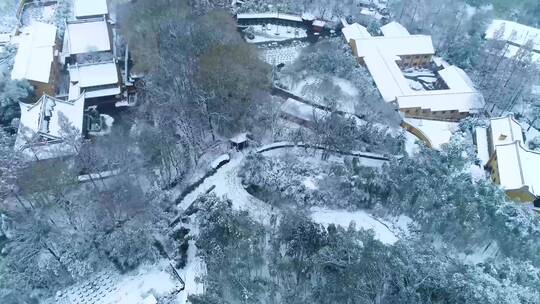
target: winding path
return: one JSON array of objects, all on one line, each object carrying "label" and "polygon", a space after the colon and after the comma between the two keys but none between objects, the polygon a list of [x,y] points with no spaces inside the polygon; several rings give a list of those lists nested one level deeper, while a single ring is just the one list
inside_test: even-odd
[{"label": "winding path", "polygon": [[[199,196],[209,192],[212,192],[219,196],[226,197],[231,200],[234,209],[247,211],[250,216],[255,220],[265,226],[270,226],[273,218],[279,218],[278,210],[248,193],[244,187],[238,173],[246,155],[240,152],[230,155],[230,160],[226,163],[214,170],[213,174],[209,175],[202,179],[194,189],[183,196],[177,199],[177,208],[180,213],[189,208]],[[196,256],[197,248],[195,242],[190,242],[188,253],[188,261],[189,269],[181,270],[184,276],[185,286],[185,290],[178,295],[181,300],[185,300],[189,294],[200,293],[203,289],[202,283],[198,282],[196,278],[203,275],[206,270],[204,262],[200,258]],[[365,166],[378,166],[389,159],[381,155],[358,152],[347,152],[331,151],[341,155],[350,155],[358,157],[365,162]],[[311,147],[301,144],[295,144],[288,142],[281,142],[261,147],[254,152],[264,154],[266,153],[271,154],[278,150],[283,150],[299,148],[313,148],[321,151],[321,147]],[[392,243],[397,239],[394,232],[390,231],[383,231],[383,226],[374,219],[367,217],[370,221],[365,226],[363,218],[358,226],[366,229],[373,228],[376,230],[376,234],[382,235],[386,243]],[[196,228],[193,222],[192,229],[192,234],[197,234]],[[330,210],[319,210],[319,213],[324,212],[333,212]]]},{"label": "winding path", "polygon": [[186,195],[180,202],[177,207],[180,210],[186,210],[201,195],[208,192],[209,190],[219,196],[225,196],[231,200],[235,209],[240,210],[245,210],[257,221],[264,225],[269,224],[271,214],[273,213],[272,208],[267,204],[250,195],[244,188],[238,174],[239,167],[244,159],[243,153],[235,153],[229,162],[217,169],[215,173],[207,178],[197,187],[191,192]]},{"label": "winding path", "polygon": [[[191,191],[176,199],[178,210],[185,210],[191,206],[198,196],[210,191],[219,196],[226,196],[233,201],[233,207],[238,209],[247,210],[253,218],[264,224],[269,223],[270,217],[273,213],[268,204],[259,200],[248,193],[244,188],[238,175],[238,171],[245,155],[240,152],[236,152],[227,163],[217,168],[214,173],[205,177],[199,182],[200,184]],[[358,157],[364,166],[377,167],[388,161],[388,157],[378,154],[363,152],[347,152],[335,150],[331,150],[316,146],[311,146],[301,143],[296,144],[291,142],[277,142],[257,149],[255,152],[262,154],[272,151],[279,150],[299,148],[305,148],[319,150],[326,150],[339,155],[353,156]]]}]

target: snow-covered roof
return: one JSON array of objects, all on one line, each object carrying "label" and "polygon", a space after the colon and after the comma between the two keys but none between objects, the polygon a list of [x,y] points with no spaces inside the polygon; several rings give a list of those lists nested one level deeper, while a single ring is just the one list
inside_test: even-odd
[{"label": "snow-covered roof", "polygon": [[95,16],[108,15],[107,0],[74,0],[73,7],[74,5],[74,13],[76,18],[82,18]]},{"label": "snow-covered roof", "polygon": [[420,35],[411,35],[400,37],[371,37],[363,39],[353,39],[357,50],[358,56],[362,58],[372,77],[383,99],[388,102],[397,101],[400,108],[415,108],[428,109],[432,111],[444,111],[475,112],[483,107],[484,103],[482,95],[475,90],[472,82],[463,70],[455,66],[449,66],[439,71],[439,75],[449,88],[445,90],[431,90],[421,91],[413,90],[397,63],[402,59],[398,56],[410,55],[434,54],[434,49],[430,36]]},{"label": "snow-covered roof", "polygon": [[305,20],[312,21],[316,19],[316,18],[313,14],[308,12],[304,12],[302,15],[302,19]]},{"label": "snow-covered roof", "polygon": [[117,95],[121,93],[121,89],[119,85],[116,85],[104,88],[92,89],[85,89],[83,90],[85,94],[86,98],[91,99],[89,98],[94,98]]},{"label": "snow-covered roof", "polygon": [[117,66],[114,62],[107,62],[105,63],[90,64],[80,65],[75,65],[69,66],[68,70],[70,77],[70,82],[77,83],[81,88],[85,88],[113,84],[117,84],[119,81],[118,75]]},{"label": "snow-covered roof", "polygon": [[11,76],[12,79],[25,79],[45,83],[49,83],[52,63],[54,58],[53,49],[55,45],[56,37],[56,27],[42,22],[34,22],[30,27],[23,29],[20,35],[19,44]]},{"label": "snow-covered roof", "polygon": [[364,56],[364,62],[370,73],[383,99],[388,102],[395,101],[397,97],[403,95],[409,86],[401,71],[395,61],[399,59],[395,56],[384,56],[375,48],[371,49],[372,55]]},{"label": "snow-covered roof", "polygon": [[[504,20],[494,19],[486,31],[486,39],[497,39],[504,40],[517,45],[524,45],[530,40],[532,40],[534,44],[533,49],[540,51],[540,29],[524,25],[516,22]],[[500,38],[496,37],[498,32],[502,34]]]},{"label": "snow-covered roof", "polygon": [[87,99],[99,97],[116,95],[121,93],[118,74],[117,65],[113,62],[108,62],[104,63],[79,65],[68,66],[70,78],[69,94],[70,98],[77,96],[83,92],[84,92]]},{"label": "snow-covered roof", "polygon": [[342,32],[348,44],[349,43],[355,39],[361,39],[368,38],[372,37],[365,27],[357,23],[354,23],[350,25],[345,25],[342,30]]},{"label": "snow-covered roof", "polygon": [[490,158],[488,141],[487,132],[487,128],[485,127],[476,127],[475,130],[475,138],[478,156],[478,159],[480,159],[481,165],[484,166],[489,162]]},{"label": "snow-covered roof", "polygon": [[433,56],[432,59],[433,63],[439,68],[446,68],[451,65],[448,62],[442,58],[437,56]]},{"label": "snow-covered roof", "polygon": [[249,136],[250,133],[248,132],[242,132],[244,133],[239,133],[230,138],[230,141],[236,144],[240,144],[245,142],[249,140],[248,136]]},{"label": "snow-covered roof", "polygon": [[326,22],[322,20],[314,20],[312,24],[313,26],[318,27],[324,27],[326,24]]},{"label": "snow-covered roof", "polygon": [[456,92],[470,92],[474,91],[474,83],[466,73],[466,72],[457,66],[451,65],[439,71],[439,74],[442,79],[450,89]]},{"label": "snow-covered roof", "polygon": [[276,12],[271,12],[267,13],[247,13],[237,14],[237,20],[248,19],[278,19],[290,21],[301,22],[303,21],[301,16],[295,15]]},{"label": "snow-covered roof", "polygon": [[501,186],[506,190],[520,189],[526,186],[530,192],[537,196],[540,196],[540,169],[540,152],[532,151],[527,149],[522,146],[522,142],[518,141],[513,141],[515,142],[496,146],[497,164]]},{"label": "snow-covered roof", "polygon": [[279,13],[277,13],[277,18],[283,20],[293,21],[297,22],[301,22],[303,21],[301,17],[301,16],[289,14]]},{"label": "snow-covered roof", "polygon": [[397,100],[400,109],[411,108],[418,108],[433,111],[456,111],[464,113],[477,113],[484,107],[484,100],[481,94],[477,92],[461,93],[445,92],[446,90],[437,90],[435,91],[424,91],[419,93],[430,93],[428,94],[398,96]]},{"label": "snow-covered roof", "polygon": [[[15,148],[22,151],[26,154],[39,153],[41,155],[40,159],[55,157],[55,151],[61,154],[65,154],[69,149],[66,147],[61,147],[57,145],[64,135],[62,128],[66,123],[82,134],[83,126],[83,116],[85,96],[81,94],[76,100],[70,101],[66,101],[51,97],[47,95],[43,95],[35,104],[26,104],[20,103],[21,113],[20,125],[15,144]],[[50,140],[54,140],[51,144],[44,141],[33,143],[30,152],[27,143],[35,135]]]},{"label": "snow-covered roof", "polygon": [[394,21],[391,22],[385,25],[380,28],[382,32],[385,37],[400,37],[409,36],[410,34],[406,28],[402,25],[401,24]]},{"label": "snow-covered roof", "polygon": [[360,39],[354,39],[355,41],[359,57],[363,57],[369,55],[372,51],[373,48],[377,48],[381,53],[400,56],[413,55],[433,55],[435,51],[432,41],[431,36],[425,35],[411,35],[403,37],[391,37],[379,36]]},{"label": "snow-covered roof", "polygon": [[491,137],[490,139],[493,147],[499,145],[511,143],[515,141],[519,141],[524,142],[521,125],[516,121],[512,115],[502,116],[504,117],[491,118],[490,122],[491,128]]},{"label": "snow-covered roof", "polygon": [[469,112],[473,113],[478,111],[483,108],[484,104],[483,96],[472,87],[473,83],[463,70],[455,66],[450,66],[438,72],[440,76],[450,89],[422,91],[414,91],[407,86],[402,92],[404,94],[396,98],[400,108],[415,108],[428,109],[432,111],[447,111],[456,110],[460,112]]},{"label": "snow-covered roof", "polygon": [[20,103],[21,115],[20,124],[36,133],[58,138],[62,137],[61,136],[62,117],[66,118],[69,123],[78,130],[82,131],[82,122],[85,96],[81,94],[76,100],[70,101],[61,100],[44,94],[35,104],[26,104]]},{"label": "snow-covered roof", "polygon": [[111,51],[111,44],[107,22],[103,19],[100,20],[92,21],[81,21],[71,22],[67,24],[64,41],[65,46],[64,51],[71,55],[95,52],[106,51]]}]

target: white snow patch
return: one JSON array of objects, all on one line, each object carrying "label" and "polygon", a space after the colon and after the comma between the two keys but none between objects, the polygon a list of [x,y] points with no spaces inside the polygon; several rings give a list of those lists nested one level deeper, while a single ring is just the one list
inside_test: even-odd
[{"label": "white snow patch", "polygon": [[353,221],[356,225],[356,228],[369,229],[373,230],[375,234],[375,238],[385,244],[394,244],[398,239],[397,235],[389,228],[389,224],[375,218],[371,215],[364,211],[329,210],[329,209],[315,207],[311,209],[312,213],[311,216],[314,221],[323,225],[326,226],[333,224],[347,228]]},{"label": "white snow patch", "polygon": [[256,150],[257,153],[261,153],[263,151],[268,149],[272,149],[285,146],[294,145],[295,145],[295,143],[286,141],[282,141],[278,142],[275,142],[261,147]]},{"label": "white snow patch", "polygon": [[212,161],[211,165],[210,165],[212,169],[216,169],[219,165],[225,162],[230,160],[230,158],[228,154],[223,154],[213,161]]},{"label": "white snow patch", "polygon": [[79,182],[86,182],[94,180],[99,180],[118,175],[120,172],[120,170],[111,170],[107,171],[103,171],[98,173],[94,173],[82,175],[79,175],[77,178]]},{"label": "white snow patch", "polygon": [[250,40],[247,34],[246,37],[247,42],[252,43],[256,43],[278,41],[293,39],[303,38],[307,37],[307,33],[305,29],[294,27],[280,25],[274,24],[266,24],[265,26],[261,25],[254,25],[249,27],[246,31],[251,33],[255,36]]},{"label": "white snow patch", "polygon": [[289,46],[278,47],[266,48],[267,49],[262,48],[261,55],[261,59],[269,64],[273,65],[286,64],[290,64],[294,62],[300,55],[301,51],[308,43],[303,43],[299,42],[299,43]]},{"label": "white snow patch", "polygon": [[318,189],[318,187],[315,180],[312,178],[307,178],[302,181],[304,182],[302,182],[305,187],[310,190],[314,190]]},{"label": "white snow patch", "polygon": [[237,210],[246,210],[253,219],[263,224],[269,224],[272,211],[270,206],[249,194],[244,188],[238,175],[238,171],[243,159],[243,155],[239,152],[231,156],[230,162],[221,167],[215,174],[209,177],[198,187],[192,192],[187,195],[177,207],[183,210],[187,209],[199,196],[204,194],[213,187],[212,193],[214,193],[218,196],[223,196],[228,198],[233,202],[233,207]]},{"label": "white snow patch", "polygon": [[[299,96],[319,105],[328,106],[325,96],[325,92],[321,92],[320,87],[323,83],[324,80],[320,78],[312,76],[308,76],[300,81],[291,84],[291,91],[294,95]],[[359,90],[349,81],[345,79],[333,76],[331,79],[332,83],[339,88],[340,92],[339,93],[340,97],[332,96],[332,101],[335,101],[337,109],[344,112],[354,114],[355,112],[355,106],[357,102],[355,98],[359,95]]]},{"label": "white snow patch", "polygon": [[404,235],[409,235],[410,233],[410,227],[415,225],[414,221],[409,217],[405,215],[401,215],[397,217],[389,220],[387,221],[392,225],[392,230],[398,234],[399,235],[403,234]]},{"label": "white snow patch", "polygon": [[432,120],[420,119],[406,118],[405,121],[418,129],[423,132],[425,136],[429,139],[431,144],[434,149],[440,149],[442,144],[450,142],[451,137],[454,132],[458,129],[458,123],[452,122],[438,121]]},{"label": "white snow patch", "polygon": [[457,254],[466,264],[470,264],[474,265],[485,262],[486,260],[493,259],[497,258],[499,250],[499,245],[495,242],[490,242],[489,244],[483,247],[476,248],[472,253],[468,254],[463,253]]},{"label": "white snow patch", "polygon": [[200,280],[206,272],[206,267],[204,262],[197,254],[197,248],[194,241],[190,239],[187,254],[187,262],[186,266],[182,269],[178,271],[179,275],[183,280],[185,284],[184,290],[179,293],[177,299],[177,303],[188,303],[186,298],[190,295],[201,294],[205,291],[204,290],[203,284]]},{"label": "white snow patch", "polygon": [[173,278],[167,270],[170,266],[165,259],[158,264],[154,265],[146,265],[139,267],[136,271],[123,275],[111,272],[103,272],[79,284],[72,286],[65,290],[57,293],[54,303],[89,303],[112,304],[132,304],[139,303],[150,295],[158,296],[168,294],[179,290],[181,283]]},{"label": "white snow patch", "polygon": [[525,135],[526,141],[525,143],[528,148],[528,144],[533,140],[538,137],[540,137],[540,131],[537,129],[529,125],[528,123],[520,122],[523,131]]},{"label": "white snow patch", "polygon": [[353,83],[352,83],[348,80],[342,78],[336,77],[332,77],[333,81],[335,85],[339,86],[342,91],[349,96],[354,97],[359,95],[359,90],[355,87]]},{"label": "white snow patch", "polygon": [[153,293],[157,295],[163,295],[172,291],[178,288],[178,283],[173,280],[170,274],[163,270],[153,268],[147,272],[142,271],[134,277],[127,277],[120,282],[119,289],[117,293],[104,300],[104,303],[129,304],[136,303],[143,300],[145,296],[142,294],[149,293]]},{"label": "white snow patch", "polygon": [[471,164],[469,170],[474,181],[484,180],[486,177],[486,172],[482,167],[477,165]]},{"label": "white snow patch", "polygon": [[310,76],[292,85],[291,92],[295,95],[300,96],[304,96],[305,98],[304,92],[304,88],[307,86],[320,83],[320,79],[315,78],[317,77]]},{"label": "white snow patch", "polygon": [[358,156],[357,158],[361,166],[375,168],[381,168],[387,161],[388,160],[374,159],[367,157]]},{"label": "white snow patch", "polygon": [[420,149],[419,145],[418,144],[419,139],[415,136],[409,132],[404,132],[405,138],[405,149],[408,155],[411,156],[417,153]]}]

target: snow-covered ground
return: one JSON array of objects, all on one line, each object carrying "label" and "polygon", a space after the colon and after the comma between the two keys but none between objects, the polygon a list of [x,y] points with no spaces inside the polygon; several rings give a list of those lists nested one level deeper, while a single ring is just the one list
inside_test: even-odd
[{"label": "snow-covered ground", "polygon": [[[307,150],[303,147],[290,147],[288,148],[284,148],[282,149],[269,151],[264,153],[265,156],[276,157],[281,157],[287,154],[293,154],[297,157],[299,161],[311,164],[313,166],[317,166],[319,167],[323,165],[323,163],[343,163],[344,159],[344,156],[332,154],[323,160],[322,156],[323,152],[322,150],[308,148]],[[362,157],[358,156],[360,157],[356,157],[360,166],[375,168],[380,168],[383,164],[387,162],[386,160],[375,159],[367,157]],[[377,155],[373,155],[381,157],[381,155]],[[351,156],[345,156],[348,157],[353,157]]]},{"label": "snow-covered ground", "polygon": [[286,64],[290,64],[294,62],[300,55],[301,50],[307,45],[307,43],[300,42],[287,46],[266,48],[261,50],[261,58],[266,62],[272,65]]},{"label": "snow-covered ground", "polygon": [[[162,260],[159,264],[142,266],[136,271],[123,275],[114,271],[102,272],[77,285],[71,287],[58,293],[53,303],[61,304],[74,303],[125,304],[138,304],[149,296],[161,296],[169,294],[176,294],[175,301],[180,304],[186,303],[189,294],[199,294],[203,292],[203,283],[198,280],[205,275],[206,268],[203,260],[197,256],[197,248],[195,242],[190,240],[188,249],[186,266],[177,272],[185,283],[184,290],[180,290],[181,284],[172,273],[172,269],[168,261]],[[178,206],[180,210],[184,210],[194,202],[197,197],[210,191],[217,195],[229,198],[236,210],[246,210],[251,217],[264,225],[269,225],[272,215],[278,215],[271,206],[250,195],[244,188],[237,174],[245,155],[241,151],[231,155],[229,163],[224,165],[212,176],[208,178],[191,193],[186,196]],[[411,221],[404,217],[399,218],[394,221],[385,221],[377,219],[365,212],[361,211],[354,212],[320,209],[312,209],[314,220],[323,224],[333,223],[347,227],[351,221],[355,221],[358,228],[373,229],[377,238],[387,244],[393,244],[398,240],[398,236],[407,231],[407,224]],[[283,148],[260,153],[277,156],[306,150],[301,148]],[[304,184],[311,189],[317,189],[318,177],[311,179],[305,179]],[[306,161],[322,162],[316,150],[313,157],[305,156]],[[194,221],[190,226],[190,233],[196,235],[198,230]],[[367,159],[368,162],[378,162],[372,166],[380,166],[379,161]],[[217,159],[223,160],[224,156]]]},{"label": "snow-covered ground", "polygon": [[409,132],[405,131],[404,130],[405,138],[405,149],[408,155],[411,156],[418,152],[420,148],[419,145],[419,139],[414,135]]},{"label": "snow-covered ground", "polygon": [[408,68],[403,71],[404,76],[413,77],[425,77],[434,78],[436,79],[437,77],[435,73],[429,69],[422,68],[420,69],[412,68]]},{"label": "snow-covered ground", "polygon": [[0,33],[12,33],[15,29],[17,25],[17,18],[16,14],[19,1],[17,0],[0,0]]},{"label": "snow-covered ground", "polygon": [[183,280],[185,284],[184,290],[179,293],[177,297],[177,301],[179,304],[188,303],[187,300],[188,296],[191,295],[200,294],[204,292],[204,288],[203,283],[199,281],[206,272],[206,267],[204,262],[197,254],[197,248],[194,240],[190,240],[187,255],[187,264],[183,269],[179,270],[179,274]]},{"label": "snow-covered ground", "polygon": [[424,89],[422,85],[418,82],[414,80],[407,78],[406,79],[406,80],[411,88],[412,90],[417,91],[424,91]]},{"label": "snow-covered ground", "polygon": [[55,24],[55,16],[57,7],[55,3],[47,5],[26,5],[22,15],[21,22],[23,26],[28,26],[35,22],[42,22],[51,24]]},{"label": "snow-covered ground", "polygon": [[[226,197],[231,200],[233,208],[246,211],[255,220],[264,225],[269,225],[273,215],[277,215],[277,211],[268,204],[254,197],[245,190],[238,173],[245,156],[241,151],[229,154],[229,162],[219,168],[215,174],[209,177],[193,191],[184,197],[178,206],[178,210],[185,210],[201,195],[210,192],[222,197]],[[188,252],[187,266],[180,271],[180,275],[185,282],[185,290],[178,294],[178,303],[185,303],[188,295],[203,292],[203,286],[197,279],[204,275],[205,269],[204,262],[196,255],[197,249],[195,243],[191,241]],[[405,231],[407,220],[402,219],[391,222],[380,221],[364,213],[354,213],[351,218],[359,222],[359,226],[367,229],[375,228],[376,234],[383,242],[391,244],[395,242],[401,230]],[[277,149],[264,152],[259,152],[267,156],[281,156],[288,153],[297,153],[306,149],[291,147]],[[339,214],[331,213],[337,211],[328,211],[329,218],[323,215],[324,210],[319,208],[320,220],[326,219],[333,222],[337,218],[343,219]],[[365,162],[361,159],[363,165],[376,167],[381,166],[384,161],[375,160],[366,158]],[[323,162],[315,150],[313,156],[302,156],[303,161]],[[304,180],[304,184],[311,189],[317,189],[318,178]],[[370,222],[358,221],[358,214]],[[197,227],[190,227],[191,233],[196,234]],[[285,143],[277,143],[266,147],[277,147]],[[223,160],[226,158],[222,156],[217,158],[215,162]],[[338,159],[342,157],[333,156]],[[345,215],[348,211],[343,211]]]},{"label": "snow-covered ground", "polygon": [[347,80],[342,78],[337,77],[333,77],[332,79],[334,84],[337,85],[344,94],[351,97],[355,97],[359,95],[359,91],[354,85],[354,84]]},{"label": "snow-covered ground", "polygon": [[108,271],[100,273],[76,285],[57,293],[54,303],[59,304],[88,304],[92,303],[107,304],[135,304],[139,303],[150,294],[156,296],[166,295],[178,291],[181,286],[180,282],[174,279],[167,268],[171,268],[167,261],[163,261],[157,265],[145,265],[140,267],[135,271],[125,275],[121,275],[113,271]]},{"label": "snow-covered ground", "polygon": [[531,127],[528,123],[520,122],[522,129],[525,134],[526,147],[527,146],[528,147],[529,142],[533,141],[536,138],[540,138],[540,132],[539,130],[534,128],[535,127]]},{"label": "snow-covered ground", "polygon": [[311,209],[311,216],[314,221],[325,226],[332,224],[348,228],[350,224],[354,222],[356,229],[374,230],[375,238],[381,241],[382,243],[391,245],[398,241],[400,235],[404,234],[404,235],[408,234],[408,225],[413,221],[404,215],[391,222],[379,219],[364,211],[333,210],[324,208],[315,207]]},{"label": "snow-covered ground", "polygon": [[331,94],[334,92],[321,92],[321,87],[324,81],[323,79],[311,76],[309,76],[304,79],[296,83],[291,84],[290,91],[295,95],[300,96],[317,104],[325,106],[328,106],[327,100],[331,100],[332,102],[336,102],[336,106],[338,110],[348,113],[355,113],[356,99],[355,99],[359,94],[358,89],[348,80],[334,76],[330,78],[334,86],[338,89],[337,96],[333,95],[328,99],[325,93]]},{"label": "snow-covered ground", "polygon": [[[318,85],[319,83],[323,81],[313,76],[308,76],[308,77],[296,83],[291,84],[290,89],[291,92],[298,96],[305,96],[306,92],[305,93],[305,88],[311,85]],[[319,100],[312,100],[313,102],[317,102]]]},{"label": "snow-covered ground", "polygon": [[428,90],[435,89],[434,84],[438,81],[439,77],[432,71],[428,69],[419,69],[411,68],[403,71],[403,75],[405,76],[408,83],[411,88],[416,91],[423,91]]},{"label": "snow-covered ground", "polygon": [[193,241],[189,241],[188,256],[188,261],[185,267],[177,272],[185,283],[184,290],[180,290],[183,284],[172,273],[172,269],[167,260],[163,260],[159,263],[154,265],[143,265],[133,272],[123,275],[115,271],[105,271],[97,274],[78,284],[58,292],[55,298],[45,303],[66,304],[142,304],[144,299],[151,295],[157,297],[176,293],[176,302],[180,304],[187,303],[188,295],[203,293],[203,285],[199,280],[205,273],[206,269],[203,261],[196,254],[197,249]]},{"label": "snow-covered ground", "polygon": [[89,134],[96,136],[100,136],[109,134],[112,130],[112,129],[114,122],[114,118],[106,114],[100,114],[100,118],[102,122],[102,129],[98,132],[89,132]]},{"label": "snow-covered ground", "polygon": [[449,142],[453,133],[458,130],[458,123],[452,122],[439,121],[422,119],[406,118],[405,117],[405,121],[418,129],[430,140],[431,144],[434,149],[440,149],[441,145]]},{"label": "snow-covered ground", "polygon": [[486,179],[486,172],[483,168],[483,167],[473,164],[471,164],[468,169],[474,181],[477,181]]},{"label": "snow-covered ground", "polygon": [[305,29],[301,28],[287,26],[274,24],[267,24],[265,25],[255,25],[248,27],[245,31],[254,35],[253,39],[250,39],[246,34],[246,41],[250,43],[256,43],[276,41],[282,41],[292,39],[304,38],[307,37],[307,32]]},{"label": "snow-covered ground", "polygon": [[478,247],[469,253],[459,253],[458,256],[461,260],[467,264],[475,265],[479,263],[482,263],[488,260],[497,258],[499,254],[499,248],[498,244],[494,241],[493,241],[488,244],[482,247]]},{"label": "snow-covered ground", "polygon": [[230,162],[221,167],[216,173],[208,178],[198,187],[192,192],[187,195],[177,207],[181,210],[185,210],[196,200],[198,196],[202,195],[213,187],[212,193],[214,193],[218,196],[223,196],[228,198],[232,201],[234,209],[247,211],[250,216],[255,220],[263,224],[269,224],[272,211],[270,206],[249,194],[244,188],[238,175],[239,168],[245,156],[240,152],[231,155]]}]

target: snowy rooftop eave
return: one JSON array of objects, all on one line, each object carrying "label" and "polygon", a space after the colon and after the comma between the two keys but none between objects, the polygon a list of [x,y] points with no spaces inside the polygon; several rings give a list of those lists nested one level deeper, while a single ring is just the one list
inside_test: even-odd
[{"label": "snowy rooftop eave", "polygon": [[425,35],[409,35],[411,36],[399,37],[391,37],[379,36],[362,39],[357,39],[356,44],[357,46],[358,56],[362,57],[369,53],[369,49],[376,48],[385,53],[398,56],[417,55],[433,55],[435,51],[432,41],[431,36]]},{"label": "snowy rooftop eave", "polygon": [[409,36],[410,34],[406,28],[402,25],[401,24],[394,21],[391,22],[381,27],[381,31],[385,37],[400,37]]},{"label": "snowy rooftop eave", "polygon": [[523,134],[522,133],[522,129],[518,122],[514,119],[512,115],[507,116],[491,118],[490,122],[491,136],[490,140],[494,147],[498,145],[506,144],[511,143],[515,141],[519,141],[524,142]]},{"label": "snowy rooftop eave", "polygon": [[527,187],[530,192],[537,196],[540,196],[540,169],[540,153],[535,151],[531,151],[523,147],[521,142],[516,141],[512,143],[500,145],[496,147],[497,159],[497,163],[501,186],[506,190],[511,190],[520,189]]},{"label": "snowy rooftop eave", "polygon": [[107,22],[103,18],[103,20],[84,22],[72,22],[67,24],[66,31],[66,39],[67,47],[65,48],[69,55],[73,55],[96,52],[107,51],[111,51],[111,44]]},{"label": "snowy rooftop eave", "polygon": [[290,14],[274,12],[269,12],[271,13],[245,13],[237,14],[237,20],[248,19],[278,19],[297,22],[301,22],[303,21],[301,16],[294,15]]},{"label": "snowy rooftop eave", "polygon": [[49,82],[52,65],[54,58],[54,48],[56,40],[56,27],[42,22],[35,22],[29,27],[23,30],[19,37],[19,44],[12,71],[11,78],[20,80],[25,79],[45,83]]},{"label": "snowy rooftop eave", "polygon": [[[80,95],[76,100],[70,101],[66,101],[54,98],[44,94],[36,103],[31,105],[20,103],[21,111],[21,115],[20,124],[17,135],[14,148],[21,151],[30,159],[47,159],[65,155],[73,154],[73,149],[68,145],[60,142],[64,136],[64,131],[63,126],[68,126],[80,134],[83,129],[83,118],[85,95]],[[43,137],[56,140],[52,142],[28,144],[28,141],[36,136]]]},{"label": "snowy rooftop eave", "polygon": [[346,25],[342,30],[342,32],[344,36],[347,43],[351,43],[351,40],[358,39],[368,38],[371,37],[370,33],[368,32],[366,28],[357,23],[355,23],[350,25]]},{"label": "snowy rooftop eave", "polygon": [[433,94],[425,94],[398,96],[397,101],[400,109],[407,108],[415,108],[428,109],[431,111],[456,111],[464,113],[475,113],[481,110],[484,105],[484,100],[481,94],[476,92],[454,93],[449,90],[438,90],[436,91],[425,91]]},{"label": "snowy rooftop eave", "polygon": [[91,64],[82,65],[78,65],[70,66],[68,69],[70,76],[70,82],[78,83],[79,87],[83,89],[85,88],[99,86],[115,84],[119,83],[118,71],[116,63],[112,62],[105,63]]},{"label": "snowy rooftop eave", "polygon": [[78,18],[90,17],[95,16],[108,15],[107,0],[74,0],[73,4],[75,17]]}]

